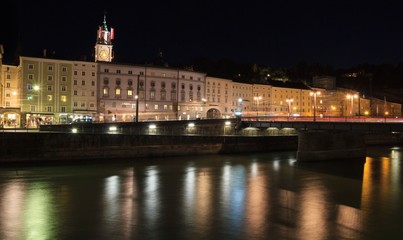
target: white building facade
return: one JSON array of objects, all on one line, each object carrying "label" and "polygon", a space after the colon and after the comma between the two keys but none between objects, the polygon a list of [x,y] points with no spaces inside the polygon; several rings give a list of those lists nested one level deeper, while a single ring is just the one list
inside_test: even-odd
[{"label": "white building facade", "polygon": [[178,69],[150,66],[144,66],[104,63],[98,63],[98,110],[101,122],[120,121],[169,120],[181,120],[202,118],[206,116],[205,100],[205,82],[206,74],[202,73]]}]

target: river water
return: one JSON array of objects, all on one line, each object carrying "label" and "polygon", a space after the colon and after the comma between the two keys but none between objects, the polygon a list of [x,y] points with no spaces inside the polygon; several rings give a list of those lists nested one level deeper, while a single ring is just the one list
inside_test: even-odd
[{"label": "river water", "polygon": [[256,154],[203,156],[137,160],[79,164],[29,166],[2,166],[0,173],[0,239],[53,239],[221,239],[403,239],[403,192],[402,169],[403,157],[401,148],[378,147],[368,149],[366,159],[360,160],[327,163],[296,164],[294,152],[283,152]]}]

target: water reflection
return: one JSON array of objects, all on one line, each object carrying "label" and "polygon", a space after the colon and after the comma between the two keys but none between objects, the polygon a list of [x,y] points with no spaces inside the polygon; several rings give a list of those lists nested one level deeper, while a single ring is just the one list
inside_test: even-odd
[{"label": "water reflection", "polygon": [[309,165],[295,164],[294,153],[282,153],[228,156],[215,156],[187,158],[171,158],[158,161],[149,161],[92,166],[57,166],[32,169],[15,174],[15,169],[4,169],[0,174],[0,239],[230,239],[395,239],[403,233],[402,180],[402,157],[400,148],[370,150],[366,159],[355,164],[346,162]]},{"label": "water reflection", "polygon": [[16,239],[20,236],[18,233],[20,229],[23,229],[22,222],[23,224],[23,217],[24,205],[23,201],[24,197],[25,187],[23,183],[17,180],[14,180],[0,185],[0,211],[1,215],[0,228],[5,230],[0,231],[0,239]]}]

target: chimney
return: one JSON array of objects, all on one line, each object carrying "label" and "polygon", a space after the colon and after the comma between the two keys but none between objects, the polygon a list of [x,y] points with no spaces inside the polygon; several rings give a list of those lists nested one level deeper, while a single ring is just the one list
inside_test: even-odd
[{"label": "chimney", "polygon": [[46,58],[47,52],[47,50],[45,49],[43,49],[43,57]]}]

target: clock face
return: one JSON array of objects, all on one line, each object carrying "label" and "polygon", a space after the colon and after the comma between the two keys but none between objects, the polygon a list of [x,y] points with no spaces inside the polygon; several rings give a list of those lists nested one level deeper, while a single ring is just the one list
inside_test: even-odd
[{"label": "clock face", "polygon": [[103,60],[109,59],[108,58],[108,52],[105,50],[101,50],[99,53],[99,58]]}]

